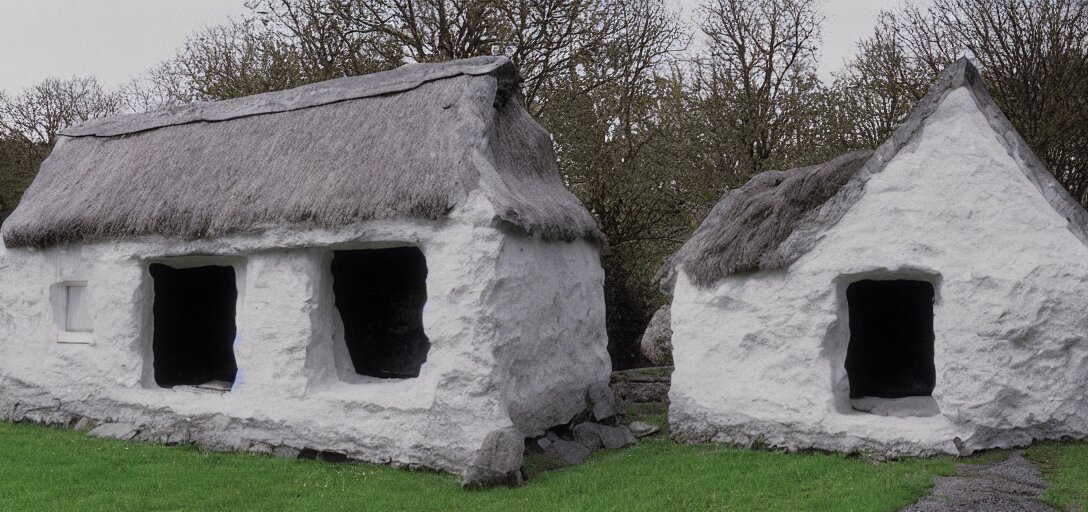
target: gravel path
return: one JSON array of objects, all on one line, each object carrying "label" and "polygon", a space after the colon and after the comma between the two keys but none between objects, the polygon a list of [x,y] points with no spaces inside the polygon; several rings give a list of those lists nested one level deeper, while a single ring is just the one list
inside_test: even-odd
[{"label": "gravel path", "polygon": [[1016,452],[1003,461],[989,464],[956,464],[956,475],[949,477],[936,477],[934,487],[930,494],[901,510],[905,512],[984,511],[990,512],[1035,511],[1054,511],[1039,498],[1045,490],[1045,484],[1034,464],[1023,458],[1021,453]]}]

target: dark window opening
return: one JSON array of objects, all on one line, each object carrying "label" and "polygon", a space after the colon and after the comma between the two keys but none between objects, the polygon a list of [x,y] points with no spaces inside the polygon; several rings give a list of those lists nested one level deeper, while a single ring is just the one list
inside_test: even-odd
[{"label": "dark window opening", "polygon": [[153,361],[155,382],[162,387],[172,387],[178,385],[197,385],[213,383],[233,383],[238,371],[233,349],[236,332],[235,314],[237,295],[234,269],[229,266],[205,266],[180,269],[161,264],[152,264],[149,269],[154,281],[154,316]]},{"label": "dark window opening", "polygon": [[429,351],[430,343],[424,331],[422,313],[427,296],[426,287],[427,268],[424,254],[414,246],[385,249],[335,251],[331,267],[336,306],[344,327],[344,337],[354,369],[358,374],[384,378],[402,378],[417,377]]},{"label": "dark window opening", "polygon": [[932,283],[910,280],[864,280],[850,284],[846,290],[848,304],[850,337],[845,364],[848,377],[851,399],[866,397],[897,398],[915,396],[930,396],[935,385],[933,313],[934,289]]}]

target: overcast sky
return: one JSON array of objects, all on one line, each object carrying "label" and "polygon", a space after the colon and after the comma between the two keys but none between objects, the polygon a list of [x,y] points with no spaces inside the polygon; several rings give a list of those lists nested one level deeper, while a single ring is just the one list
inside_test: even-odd
[{"label": "overcast sky", "polygon": [[[822,37],[823,41],[819,65],[819,72],[824,79],[829,78],[832,72],[837,71],[854,53],[857,41],[871,34],[880,11],[892,9],[907,3],[924,5],[932,0],[820,0],[822,5],[822,11],[825,18],[822,28]],[[680,5],[685,19],[691,20],[697,16],[695,10],[702,0],[674,0]]]},{"label": "overcast sky", "polygon": [[[184,42],[187,35],[204,27],[221,23],[245,13],[244,0],[0,0],[0,90],[15,93],[48,77],[95,76],[108,88],[113,88],[172,56]],[[901,0],[824,0],[825,25],[821,74],[826,77],[853,53],[855,41],[871,33],[878,11],[900,4]],[[685,19],[691,19],[699,0],[675,0],[683,6]]]}]

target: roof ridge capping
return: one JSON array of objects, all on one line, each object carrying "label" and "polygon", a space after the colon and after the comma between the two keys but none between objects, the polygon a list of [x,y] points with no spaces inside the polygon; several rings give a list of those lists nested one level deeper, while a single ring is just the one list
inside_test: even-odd
[{"label": "roof ridge capping", "polygon": [[[994,131],[999,136],[1013,158],[1021,163],[1025,175],[1056,211],[1066,219],[1069,230],[1088,246],[1088,212],[1052,175],[1003,113],[987,90],[979,70],[964,56],[947,67],[892,135],[872,153],[852,152],[819,165],[757,174],[741,187],[727,191],[708,216],[678,251],[671,256],[655,276],[664,291],[670,292],[681,265],[697,286],[708,286],[719,279],[736,272],[779,269],[788,266],[810,250],[862,196],[868,179],[878,173],[915,137],[948,94],[963,87],[967,88]],[[768,201],[767,180],[760,177],[771,173],[782,175],[772,183],[789,185],[796,190],[773,191],[779,204],[767,216],[756,218],[765,209],[758,203]],[[785,208],[797,216],[790,219],[774,212]]]},{"label": "roof ridge capping", "polygon": [[500,107],[516,91],[521,79],[518,70],[506,56],[480,56],[471,58],[433,63],[410,63],[391,70],[363,75],[344,77],[305,85],[293,88],[230,99],[186,104],[171,108],[144,113],[126,114],[89,120],[61,130],[60,135],[70,137],[113,137],[166,127],[199,122],[215,122],[252,116],[284,112],[351,100],[399,93],[414,89],[426,83],[463,75],[474,76],[491,75],[496,77],[499,89],[494,104]]},{"label": "roof ridge capping", "polygon": [[[410,65],[386,72],[312,84],[295,89],[187,107],[171,111],[99,120],[70,130],[60,139],[0,231],[6,247],[35,247],[125,239],[152,235],[178,240],[194,240],[240,234],[263,236],[272,228],[336,229],[367,220],[418,219],[433,221],[446,219],[478,189],[496,210],[494,218],[547,241],[604,240],[592,216],[564,184],[558,172],[550,136],[525,109],[519,93],[519,74],[506,57],[481,57],[467,60]],[[285,243],[275,237],[262,243]]]}]

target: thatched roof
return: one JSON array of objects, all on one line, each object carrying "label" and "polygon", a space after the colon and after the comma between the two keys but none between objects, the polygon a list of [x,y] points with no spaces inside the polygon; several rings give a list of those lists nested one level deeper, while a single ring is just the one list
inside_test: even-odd
[{"label": "thatched roof", "polygon": [[704,285],[718,278],[737,272],[762,268],[774,268],[780,264],[776,250],[792,232],[799,220],[839,191],[842,186],[872,155],[871,150],[849,153],[824,164],[785,171],[769,171],[758,174],[741,187],[727,192],[689,239],[669,261],[683,262],[688,275],[712,277],[705,282],[696,277]]},{"label": "thatched roof", "polygon": [[787,171],[768,171],[755,176],[741,188],[728,191],[690,238],[666,263],[658,275],[665,289],[670,289],[681,266],[696,285],[707,286],[733,273],[784,268],[809,251],[825,231],[836,224],[863,194],[865,183],[884,168],[914,137],[947,94],[962,87],[969,90],[993,129],[1020,161],[1026,176],[1040,191],[1056,211],[1067,219],[1069,230],[1088,245],[1088,212],[1049,172],[1007,119],[988,93],[976,68],[965,58],[948,67],[895,133],[875,151],[849,153],[824,164]]},{"label": "thatched roof", "polygon": [[441,219],[479,188],[498,210],[498,219],[550,240],[604,239],[591,216],[560,180],[549,135],[526,113],[517,90],[518,71],[503,57],[481,57],[435,64],[413,64],[382,73],[331,80],[294,89],[217,102],[193,104],[171,111],[121,116],[92,121],[63,131],[62,137],[2,230],[6,246],[46,246],[59,243],[153,235],[191,239],[254,231],[280,224],[332,228],[363,220],[402,217]]}]

